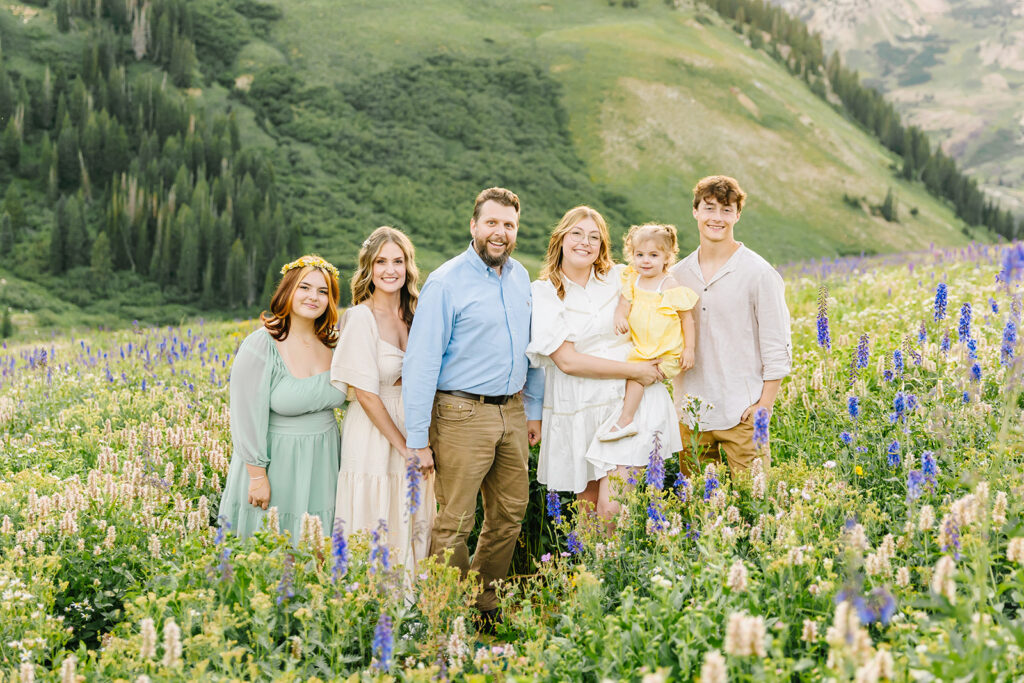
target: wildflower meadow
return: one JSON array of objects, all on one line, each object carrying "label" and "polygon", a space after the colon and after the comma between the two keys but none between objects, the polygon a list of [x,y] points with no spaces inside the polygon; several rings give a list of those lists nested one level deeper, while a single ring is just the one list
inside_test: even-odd
[{"label": "wildflower meadow", "polygon": [[[622,515],[613,531],[577,510],[570,498],[535,487],[512,575],[498,590],[505,619],[494,638],[475,633],[472,582],[433,558],[408,573],[393,566],[378,534],[349,536],[309,520],[299,540],[278,534],[272,513],[265,530],[244,542],[219,527],[215,516],[230,456],[227,380],[233,352],[255,323],[210,323],[77,334],[0,349],[0,681],[367,680],[907,681],[1020,680],[1024,673],[1024,447],[1020,327],[1024,289],[1024,245],[973,245],[963,249],[806,263],[783,268],[793,323],[794,366],[772,414],[756,416],[757,441],[772,463],[732,479],[726,467],[712,465],[684,476],[674,455],[652,443],[649,466],[626,481]],[[412,480],[409,503],[420,500]]]}]

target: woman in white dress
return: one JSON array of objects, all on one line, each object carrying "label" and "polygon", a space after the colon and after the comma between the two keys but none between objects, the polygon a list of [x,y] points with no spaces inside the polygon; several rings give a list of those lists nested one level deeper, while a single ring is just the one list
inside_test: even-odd
[{"label": "woman in white dress", "polygon": [[[586,206],[578,206],[567,212],[551,234],[544,266],[539,279],[532,283],[533,308],[530,346],[526,349],[532,364],[545,367],[545,389],[537,479],[551,490],[570,491],[594,507],[603,518],[613,518],[619,510],[609,486],[608,475],[614,471],[625,478],[627,468],[647,466],[655,432],[660,432],[663,458],[680,449],[678,421],[655,361],[625,362],[629,346],[629,336],[615,334],[613,317],[619,298],[622,266],[612,264],[609,231],[601,214]],[[647,387],[635,420],[640,432],[634,438],[603,443],[596,438],[603,424],[616,418],[624,395],[625,379],[634,379]]]},{"label": "woman in white dress", "polygon": [[351,280],[352,306],[344,314],[341,334],[332,360],[331,383],[348,394],[349,404],[342,429],[341,464],[337,482],[335,524],[341,523],[346,535],[362,530],[377,530],[382,521],[386,526],[386,541],[392,549],[391,560],[411,570],[428,552],[430,531],[436,510],[433,488],[433,460],[428,448],[417,458],[406,448],[401,383],[404,352],[418,296],[417,279],[413,245],[402,231],[387,226],[376,229],[363,244],[358,257],[358,268]]}]

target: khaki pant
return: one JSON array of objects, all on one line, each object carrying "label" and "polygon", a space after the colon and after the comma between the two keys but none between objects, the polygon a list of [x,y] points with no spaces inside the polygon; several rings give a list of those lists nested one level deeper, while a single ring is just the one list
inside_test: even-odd
[{"label": "khaki pant", "polygon": [[700,473],[694,471],[696,458],[701,469],[709,462],[720,463],[723,450],[732,476],[749,469],[759,455],[763,457],[762,464],[766,472],[770,465],[770,452],[766,445],[763,452],[758,453],[753,441],[753,433],[752,416],[746,420],[729,429],[704,431],[699,433],[696,450],[693,446],[693,431],[684,423],[680,422],[680,434],[684,448],[680,452],[680,469],[684,474],[691,476]]},{"label": "khaki pant", "polygon": [[[435,493],[439,508],[432,531],[430,553],[443,556],[447,548],[454,550],[449,562],[465,573],[470,569],[478,571],[483,591],[476,601],[479,610],[489,610],[498,606],[492,581],[506,578],[529,498],[528,447],[525,413],[521,397],[517,396],[504,405],[490,405],[439,392],[435,397],[429,439],[434,455],[436,472]],[[471,564],[466,541],[474,525],[478,491],[483,495],[484,519],[475,554]]]}]

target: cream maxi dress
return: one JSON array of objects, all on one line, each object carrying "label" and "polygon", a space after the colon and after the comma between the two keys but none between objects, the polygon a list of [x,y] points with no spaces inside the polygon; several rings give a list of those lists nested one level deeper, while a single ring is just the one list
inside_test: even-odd
[{"label": "cream maxi dress", "polygon": [[577,352],[611,360],[624,361],[630,348],[628,335],[617,335],[614,330],[614,312],[619,300],[623,265],[616,265],[604,277],[597,277],[592,269],[586,288],[564,278],[565,298],[559,299],[551,282],[540,280],[531,283],[533,306],[530,344],[527,350],[532,365],[545,368],[542,432],[537,474],[539,482],[552,490],[582,492],[590,481],[597,481],[618,465],[644,466],[648,464],[657,431],[663,459],[682,449],[677,416],[667,389],[663,383],[657,382],[647,387],[635,417],[639,432],[635,436],[610,442],[600,442],[596,437],[602,427],[615,421],[621,411],[625,387],[625,379],[589,379],[566,374],[556,367],[549,356],[566,341],[574,342]]},{"label": "cream maxi dress", "polygon": [[401,349],[381,339],[375,317],[368,305],[356,305],[345,312],[341,334],[334,354],[331,371],[331,381],[334,386],[348,393],[349,405],[342,428],[340,469],[337,479],[335,519],[343,523],[346,536],[361,530],[375,530],[383,519],[387,529],[387,543],[392,549],[392,562],[413,569],[418,561],[427,555],[431,528],[436,509],[433,487],[433,475],[422,477],[418,488],[420,500],[417,511],[410,516],[410,495],[406,472],[406,460],[374,425],[355,397],[354,389],[358,388],[378,395],[391,418],[404,436],[404,414],[400,383],[404,354]]}]

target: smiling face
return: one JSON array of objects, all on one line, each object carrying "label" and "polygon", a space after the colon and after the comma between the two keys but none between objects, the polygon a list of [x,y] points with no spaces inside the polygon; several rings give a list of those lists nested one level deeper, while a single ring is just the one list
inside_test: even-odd
[{"label": "smiling face", "polygon": [[478,218],[472,219],[470,226],[474,248],[488,267],[497,268],[502,267],[514,249],[517,235],[519,214],[514,206],[506,206],[494,200],[488,200],[480,206]]},{"label": "smiling face", "polygon": [[385,293],[392,293],[400,291],[406,282],[406,263],[405,254],[399,246],[392,241],[383,243],[372,264],[372,282],[375,289]]},{"label": "smiling face", "polygon": [[327,281],[324,275],[319,269],[313,268],[301,278],[292,296],[291,305],[291,314],[306,319],[315,320],[321,316],[326,310],[330,300],[330,294]]},{"label": "smiling face", "polygon": [[573,269],[589,269],[598,259],[604,239],[601,230],[595,221],[588,216],[581,220],[564,235],[562,242],[562,267]]},{"label": "smiling face", "polygon": [[692,213],[697,221],[701,242],[716,243],[731,243],[735,241],[733,234],[733,228],[740,217],[740,211],[735,203],[723,204],[712,195],[702,198]]},{"label": "smiling face", "polygon": [[658,240],[648,239],[635,244],[632,256],[632,264],[639,274],[646,278],[656,277],[666,272],[669,258],[662,245]]}]

